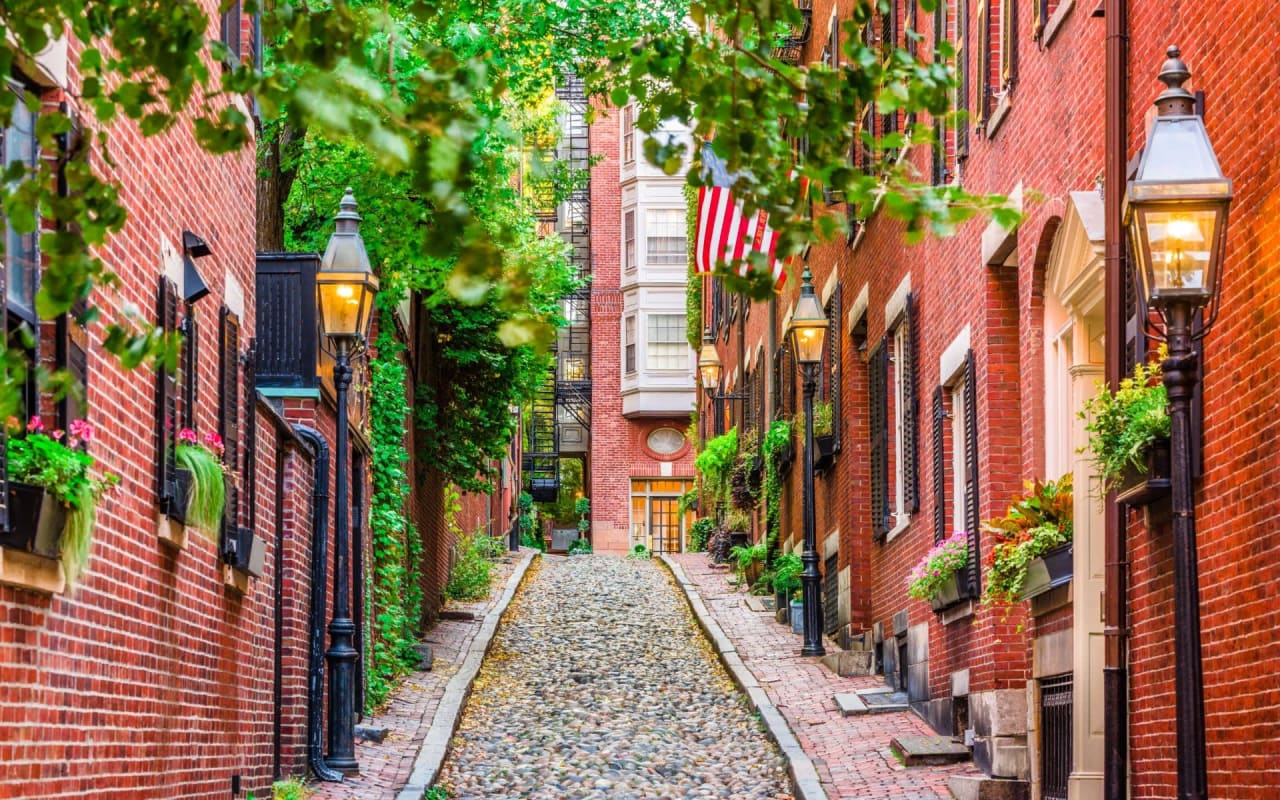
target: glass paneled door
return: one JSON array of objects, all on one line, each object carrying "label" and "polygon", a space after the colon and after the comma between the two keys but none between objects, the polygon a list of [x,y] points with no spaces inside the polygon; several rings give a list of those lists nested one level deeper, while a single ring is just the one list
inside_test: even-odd
[{"label": "glass paneled door", "polygon": [[692,512],[679,513],[679,498],[692,487],[692,481],[687,479],[632,479],[631,511],[632,547],[643,544],[655,553],[675,553],[683,551],[685,535],[693,517]]}]

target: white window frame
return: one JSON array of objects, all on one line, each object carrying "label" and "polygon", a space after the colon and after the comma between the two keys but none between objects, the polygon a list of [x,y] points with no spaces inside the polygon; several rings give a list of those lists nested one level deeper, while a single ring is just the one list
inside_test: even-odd
[{"label": "white window frame", "polygon": [[[647,267],[687,267],[688,257],[688,249],[686,209],[670,208],[653,208],[645,211],[645,263]],[[675,255],[676,260],[671,262],[656,260],[662,256],[671,254],[661,253],[656,258],[650,242],[658,238],[665,239],[678,239],[683,241],[683,245]],[[680,233],[680,237],[662,236],[653,236],[652,231],[659,216],[667,213],[674,218],[678,218],[677,229]]]},{"label": "white window frame", "polygon": [[965,449],[967,417],[967,410],[965,406],[965,392],[967,380],[965,373],[962,372],[948,388],[950,403],[951,427],[951,469],[952,473],[951,492],[952,511],[951,516],[952,527],[948,534],[966,530],[965,496],[967,483],[967,462]]},{"label": "white window frame", "polygon": [[637,318],[634,313],[623,318],[623,361],[624,375],[636,375],[638,361],[637,354],[637,341],[636,336]]},{"label": "white window frame", "polygon": [[886,541],[895,536],[908,526],[911,515],[906,511],[904,447],[906,416],[904,407],[905,399],[905,371],[901,368],[902,364],[901,354],[904,350],[907,328],[901,318],[896,324],[892,334],[893,349],[892,354],[894,406],[893,467],[893,506],[891,513],[895,521],[894,528],[887,534]]},{"label": "white window frame", "polygon": [[624,271],[628,273],[636,272],[637,266],[636,227],[636,210],[633,208],[623,211],[623,261]]},{"label": "white window frame", "polygon": [[[689,353],[687,340],[683,335],[688,318],[684,312],[662,312],[646,314],[645,360],[645,371],[650,372],[660,372],[671,373],[684,372],[688,370]],[[675,367],[655,365],[655,344],[662,345],[672,345],[681,350],[684,358],[684,365]],[[676,338],[671,340],[663,340],[659,341],[654,339],[654,325],[659,318],[670,318],[679,320],[679,324],[675,325]],[[663,350],[662,358],[667,358],[670,354]]]},{"label": "white window frame", "polygon": [[622,160],[624,164],[633,164],[635,160],[635,105],[629,104],[623,107],[621,120],[622,150]]}]

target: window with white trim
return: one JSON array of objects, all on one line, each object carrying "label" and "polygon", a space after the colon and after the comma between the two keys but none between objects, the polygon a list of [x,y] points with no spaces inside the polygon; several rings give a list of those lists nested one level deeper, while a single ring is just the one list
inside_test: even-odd
[{"label": "window with white trim", "polygon": [[624,269],[629,272],[636,269],[636,249],[635,210],[624,211],[623,229],[624,249]]},{"label": "window with white trim", "polygon": [[623,162],[629,164],[635,162],[635,106],[627,105],[622,110],[621,127]]},{"label": "window with white trim", "polygon": [[648,266],[680,266],[687,263],[687,228],[686,211],[682,209],[651,209],[646,212],[646,262]]},{"label": "window with white trim", "polygon": [[646,370],[683,370],[689,367],[690,350],[685,333],[685,314],[649,314],[648,319],[646,350]]},{"label": "window with white trim", "polygon": [[626,374],[634,374],[636,371],[636,320],[635,316],[629,316],[624,319],[624,370]]},{"label": "window with white trim", "polygon": [[895,526],[903,524],[907,520],[905,483],[905,462],[906,428],[907,416],[906,412],[907,390],[905,379],[907,372],[903,367],[903,355],[906,351],[907,343],[907,326],[899,324],[892,333],[893,351],[893,401],[894,423],[892,460],[894,465],[893,480],[892,513]]},{"label": "window with white trim", "polygon": [[966,377],[962,371],[959,377],[948,389],[950,403],[951,443],[951,490],[950,494],[952,531],[967,531],[966,510],[964,501],[968,479],[966,454],[964,445],[966,438],[967,410],[965,405]]}]

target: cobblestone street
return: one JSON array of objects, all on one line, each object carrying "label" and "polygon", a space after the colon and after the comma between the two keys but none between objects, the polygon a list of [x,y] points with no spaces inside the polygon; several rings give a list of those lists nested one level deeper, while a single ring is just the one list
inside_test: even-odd
[{"label": "cobblestone street", "polygon": [[751,800],[789,797],[784,761],[719,664],[666,571],[658,563],[597,556],[565,558],[546,557],[530,576],[510,609],[478,679],[438,784],[448,788],[450,800],[469,798],[728,798]]}]

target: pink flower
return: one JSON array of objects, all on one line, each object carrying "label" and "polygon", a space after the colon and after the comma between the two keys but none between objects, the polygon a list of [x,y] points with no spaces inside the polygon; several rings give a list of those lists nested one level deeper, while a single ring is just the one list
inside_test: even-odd
[{"label": "pink flower", "polygon": [[84,419],[74,420],[69,424],[69,432],[72,438],[81,442],[88,442],[92,440],[94,432],[92,425],[85,420]]},{"label": "pink flower", "polygon": [[51,437],[56,441],[61,441],[65,434],[63,430],[59,429],[52,432]]},{"label": "pink flower", "polygon": [[198,439],[195,431],[189,428],[181,428],[177,435],[177,440],[181,443],[194,445],[198,443]]},{"label": "pink flower", "polygon": [[43,432],[45,427],[41,419],[38,415],[34,415],[28,420],[27,427],[28,432],[33,433]]},{"label": "pink flower", "polygon": [[223,454],[225,447],[221,436],[215,432],[209,432],[204,437],[204,442],[207,447],[219,455]]}]

